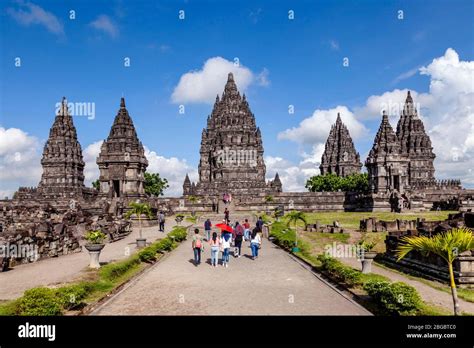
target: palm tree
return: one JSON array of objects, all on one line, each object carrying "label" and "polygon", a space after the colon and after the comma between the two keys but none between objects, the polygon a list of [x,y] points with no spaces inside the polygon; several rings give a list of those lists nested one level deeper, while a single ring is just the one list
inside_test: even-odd
[{"label": "palm tree", "polygon": [[268,204],[274,201],[274,197],[272,195],[268,195],[264,198],[266,205],[266,209],[268,212]]},{"label": "palm tree", "polygon": [[453,262],[458,255],[463,252],[474,249],[474,239],[472,231],[467,228],[463,227],[461,228],[454,228],[444,233],[439,233],[432,237],[422,236],[406,236],[401,238],[403,244],[399,245],[396,252],[398,257],[397,261],[398,261],[405,257],[410,251],[418,251],[425,255],[432,253],[437,255],[444,259],[447,262],[449,270],[450,284],[454,307],[454,314],[459,315],[459,306],[455,281],[454,282]]},{"label": "palm tree", "polygon": [[134,213],[137,217],[139,222],[139,238],[142,239],[141,217],[142,215],[143,214],[150,218],[152,217],[152,212],[149,205],[145,203],[135,202],[131,202],[129,205],[130,209],[126,214],[125,216],[128,220]]},{"label": "palm tree", "polygon": [[288,218],[287,226],[291,226],[291,223],[294,223],[295,231],[295,246],[293,250],[294,252],[298,251],[297,242],[297,225],[298,221],[302,221],[305,225],[306,227],[307,223],[306,217],[304,213],[300,211],[292,211],[287,214],[287,220]]},{"label": "palm tree", "polygon": [[195,214],[194,208],[194,204],[198,202],[198,197],[194,196],[195,195],[190,195],[188,198],[188,199],[192,204],[193,205],[192,212],[192,216],[196,215]]}]

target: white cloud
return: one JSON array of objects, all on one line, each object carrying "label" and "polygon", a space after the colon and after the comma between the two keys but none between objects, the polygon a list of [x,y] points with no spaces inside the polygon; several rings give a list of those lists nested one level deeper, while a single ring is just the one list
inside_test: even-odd
[{"label": "white cloud", "polygon": [[45,10],[41,7],[33,3],[29,2],[18,1],[19,9],[9,8],[7,9],[7,13],[20,24],[24,26],[37,25],[42,25],[50,32],[57,35],[64,35],[64,30],[63,25],[55,15]]},{"label": "white cloud", "polygon": [[148,172],[159,173],[161,178],[166,178],[169,184],[169,188],[164,193],[165,196],[181,196],[183,193],[183,184],[186,174],[189,174],[190,180],[196,182],[198,178],[197,170],[189,165],[185,159],[181,160],[175,157],[166,158],[166,157],[159,155],[154,151],[152,151],[145,146],[145,156],[147,157],[149,164],[147,170]]},{"label": "white cloud", "polygon": [[101,140],[88,145],[83,151],[83,159],[85,163],[84,173],[85,179],[85,186],[91,186],[93,181],[98,180],[100,173],[96,160],[100,153],[101,147],[103,140]]},{"label": "white cloud", "polygon": [[41,147],[37,138],[29,135],[20,129],[12,128],[6,129],[0,126],[0,197],[9,196],[10,198],[19,186],[36,186],[41,178],[40,151]]},{"label": "white cloud", "polygon": [[334,40],[330,40],[329,44],[330,44],[331,49],[335,51],[338,51],[340,47],[338,42]]},{"label": "white cloud", "polygon": [[266,68],[264,68],[257,76],[256,78],[258,85],[263,86],[268,86],[270,83],[270,81],[268,77],[269,75],[269,70]]},{"label": "white cloud", "polygon": [[[241,93],[245,92],[248,87],[255,79],[254,75],[250,69],[241,64],[238,66],[232,62],[220,57],[214,57],[207,60],[201,70],[191,71],[182,75],[177,86],[175,87],[171,97],[172,103],[213,103],[217,94],[221,94],[224,88],[229,71],[233,73],[235,81]],[[263,75],[264,79],[260,78],[260,82],[268,81],[268,73]]]},{"label": "white cloud", "polygon": [[283,139],[290,140],[300,143],[307,144],[313,144],[326,141],[328,135],[331,127],[336,121],[337,113],[340,113],[342,120],[348,128],[353,139],[359,138],[367,134],[368,131],[362,123],[358,121],[352,112],[345,106],[337,106],[336,108],[325,110],[318,109],[313,112],[313,115],[300,122],[299,126],[288,129],[278,134],[278,139],[283,140]]},{"label": "white cloud", "polygon": [[110,37],[115,38],[119,35],[119,30],[117,25],[109,16],[105,15],[99,15],[96,20],[92,21],[89,25],[92,27],[109,35]]},{"label": "white cloud", "polygon": [[396,84],[401,81],[405,80],[415,75],[419,71],[419,67],[415,67],[417,68],[413,68],[407,71],[402,73],[395,78],[392,82],[392,84]]}]

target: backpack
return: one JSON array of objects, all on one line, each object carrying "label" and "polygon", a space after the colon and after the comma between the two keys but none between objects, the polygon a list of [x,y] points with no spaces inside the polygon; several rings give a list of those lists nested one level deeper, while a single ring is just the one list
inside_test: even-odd
[{"label": "backpack", "polygon": [[201,249],[202,245],[201,239],[197,238],[195,241],[195,248]]}]

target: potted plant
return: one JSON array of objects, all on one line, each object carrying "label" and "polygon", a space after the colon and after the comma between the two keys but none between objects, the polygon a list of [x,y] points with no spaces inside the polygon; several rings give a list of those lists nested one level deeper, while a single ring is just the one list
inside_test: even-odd
[{"label": "potted plant", "polygon": [[357,252],[357,254],[362,264],[362,273],[371,273],[371,267],[373,259],[377,256],[377,252],[371,250],[376,246],[377,242],[378,241],[370,241],[370,242],[363,239],[358,243]]},{"label": "potted plant", "polygon": [[177,225],[181,225],[180,224],[184,218],[184,215],[180,214],[178,214],[177,216],[176,214],[175,220],[177,224]]},{"label": "potted plant", "polygon": [[129,204],[130,210],[126,213],[125,217],[130,218],[133,214],[137,217],[139,224],[139,238],[136,239],[138,249],[146,246],[146,238],[143,238],[142,233],[142,224],[141,226],[142,215],[145,215],[145,217],[152,218],[153,214],[149,205],[145,203],[141,203],[137,201],[138,202],[132,202]]},{"label": "potted plant", "polygon": [[101,251],[105,245],[103,242],[106,236],[103,232],[99,230],[93,231],[87,231],[84,237],[87,242],[84,247],[89,251],[90,258],[90,262],[89,267],[92,268],[100,268],[99,258]]}]

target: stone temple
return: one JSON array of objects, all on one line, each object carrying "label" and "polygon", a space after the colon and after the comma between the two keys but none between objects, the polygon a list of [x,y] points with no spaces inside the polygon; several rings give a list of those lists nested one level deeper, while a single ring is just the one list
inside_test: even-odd
[{"label": "stone temple", "polygon": [[63,98],[53,124],[50,130],[49,137],[44,147],[41,163],[43,170],[42,176],[38,186],[37,193],[44,199],[51,200],[55,200],[59,198],[70,199],[82,198],[85,189],[84,182],[84,165],[81,146],[77,138],[76,128],[73,123],[73,119],[69,113],[66,99]]},{"label": "stone temple", "polygon": [[404,107],[398,122],[396,134],[399,140],[401,147],[400,152],[409,157],[408,168],[409,185],[416,187],[419,183],[435,181],[434,173],[435,171],[433,163],[435,157],[429,136],[426,134],[422,120],[418,116],[417,110],[414,105],[409,90]]},{"label": "stone temple", "polygon": [[376,135],[373,146],[369,153],[368,157],[365,164],[368,170],[369,182],[369,187],[371,192],[375,192],[388,193],[394,190],[402,193],[404,189],[409,186],[408,169],[408,156],[401,151],[401,146],[397,136],[389,122],[388,116],[384,110],[381,124]]},{"label": "stone temple", "polygon": [[325,150],[322,156],[320,168],[321,175],[332,173],[343,177],[352,174],[360,172],[362,166],[359,154],[355,149],[352,139],[347,128],[342,122],[339,112],[337,115],[336,123],[332,126],[325,145]]},{"label": "stone temple", "polygon": [[245,95],[241,96],[234,81],[233,74],[229,73],[222,97],[217,96],[211,115],[207,118],[207,127],[203,129],[200,152],[200,161],[198,169],[199,175],[199,181],[195,184],[190,182],[189,177],[186,177],[183,186],[183,195],[196,195],[219,196],[226,192],[240,196],[248,195],[271,194],[281,192],[282,188],[281,182],[277,174],[274,181],[266,183],[265,179],[266,169],[263,157],[264,152],[261,133],[260,129],[256,126],[255,117],[251,111]]},{"label": "stone temple", "polygon": [[139,140],[132,120],[126,108],[124,98],[121,98],[120,107],[114,121],[108,137],[102,144],[100,153],[97,162],[100,172],[99,183],[100,181],[100,189],[99,196],[111,198],[141,198],[145,197],[144,184],[144,174],[148,164],[144,151],[143,145]]}]

